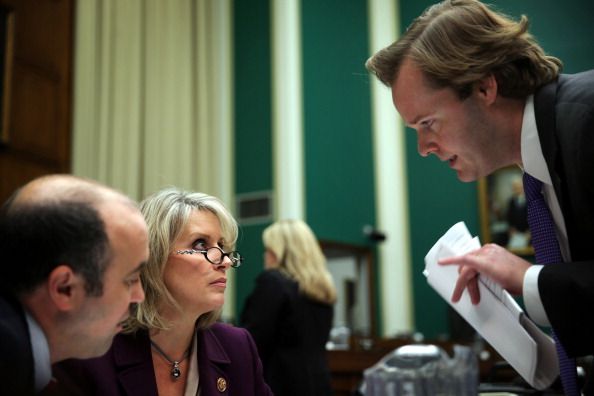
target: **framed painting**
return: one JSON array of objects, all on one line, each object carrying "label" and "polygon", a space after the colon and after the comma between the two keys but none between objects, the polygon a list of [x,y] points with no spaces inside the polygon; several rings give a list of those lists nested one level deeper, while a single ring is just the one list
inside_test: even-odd
[{"label": "framed painting", "polygon": [[482,239],[483,243],[495,243],[506,248],[517,255],[528,256],[535,254],[530,239],[530,233],[527,221],[526,202],[522,182],[522,170],[514,165],[499,170],[488,176],[479,180],[478,186],[479,192],[479,204]]}]

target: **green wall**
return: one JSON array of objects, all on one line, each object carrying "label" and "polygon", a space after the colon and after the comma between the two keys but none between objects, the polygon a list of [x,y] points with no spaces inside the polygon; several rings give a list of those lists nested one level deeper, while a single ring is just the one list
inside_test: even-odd
[{"label": "green wall", "polygon": [[302,0],[302,25],[304,112],[306,219],[319,238],[359,244],[366,244],[362,229],[365,224],[375,224],[374,190],[369,80],[363,64],[368,55],[367,36],[367,11],[365,1],[323,0]]},{"label": "green wall", "polygon": [[[238,0],[233,2],[234,12],[234,49],[235,143],[235,193],[240,194],[272,190],[272,173],[273,167],[271,141],[271,107],[270,16],[269,0]],[[253,288],[253,282],[258,273],[263,269],[261,234],[266,224],[241,225],[237,249],[247,258],[236,274],[236,299],[237,315],[241,312],[245,298]]]}]

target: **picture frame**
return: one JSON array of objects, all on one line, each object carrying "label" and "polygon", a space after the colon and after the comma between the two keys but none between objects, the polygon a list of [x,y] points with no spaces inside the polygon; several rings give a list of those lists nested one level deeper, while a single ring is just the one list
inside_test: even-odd
[{"label": "picture frame", "polygon": [[510,166],[501,169],[479,180],[478,187],[481,234],[482,243],[494,243],[504,247],[513,253],[522,256],[531,256],[535,253],[530,241],[530,232],[528,227],[522,181],[522,169],[516,166]]}]

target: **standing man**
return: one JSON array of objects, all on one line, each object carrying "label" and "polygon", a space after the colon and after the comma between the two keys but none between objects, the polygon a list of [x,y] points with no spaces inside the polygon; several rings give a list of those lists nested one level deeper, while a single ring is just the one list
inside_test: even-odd
[{"label": "standing man", "polygon": [[51,364],[69,358],[88,358],[102,355],[110,348],[113,337],[121,330],[121,324],[129,315],[130,304],[141,302],[145,298],[138,271],[148,258],[148,238],[146,224],[135,203],[122,194],[96,182],[67,175],[53,175],[35,179],[16,192],[4,205],[0,213],[0,250],[2,257],[0,268],[0,395],[31,395],[43,389],[51,380]]},{"label": "standing man", "polygon": [[[545,53],[528,31],[528,19],[524,16],[516,22],[475,0],[447,0],[430,7],[412,23],[401,39],[375,54],[366,63],[367,68],[392,90],[393,103],[406,124],[417,131],[419,153],[423,156],[433,154],[450,166],[462,182],[474,181],[506,166],[518,165],[539,184],[538,195],[543,195],[554,224],[553,231],[560,257],[557,261],[543,266],[536,248],[537,265],[532,264],[492,243],[466,255],[443,260],[441,264],[458,264],[462,268],[452,299],[457,302],[467,289],[474,304],[479,302],[477,272],[492,278],[513,294],[522,294],[529,314],[539,324],[552,326],[558,341],[570,358],[594,354],[594,317],[591,313],[594,302],[594,184],[594,70],[572,75],[560,75],[561,62]],[[566,394],[579,394],[570,389],[576,385],[562,380]]]}]

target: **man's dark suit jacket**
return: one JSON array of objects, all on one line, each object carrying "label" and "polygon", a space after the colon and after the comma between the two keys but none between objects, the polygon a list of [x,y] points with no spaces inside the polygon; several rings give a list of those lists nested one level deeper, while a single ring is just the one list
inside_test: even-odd
[{"label": "man's dark suit jacket", "polygon": [[[157,388],[152,361],[150,341],[147,332],[142,331],[132,335],[117,334],[110,350],[103,357],[86,360],[68,360],[54,366],[54,373],[58,383],[50,394],[62,395],[133,396],[157,396]],[[197,340],[198,348],[198,365],[201,396],[273,396],[263,379],[262,368],[255,344],[246,330],[223,324],[215,324],[209,328],[198,332]],[[226,388],[221,390],[222,379]]]},{"label": "man's dark suit jacket", "polygon": [[594,131],[594,70],[573,75],[561,75],[558,80],[543,87],[535,94],[534,101],[536,121],[542,149],[566,225],[572,262],[546,265],[539,275],[538,284],[540,294],[545,310],[554,330],[570,356],[574,357],[594,354]]},{"label": "man's dark suit jacket", "polygon": [[328,339],[333,319],[333,306],[313,301],[300,293],[298,283],[285,276],[278,270],[265,270],[258,276],[254,290],[247,300],[241,318],[241,325],[245,327],[252,333],[262,359],[265,379],[276,396],[326,396],[332,394],[329,369],[327,362],[325,345]]},{"label": "man's dark suit jacket", "polygon": [[22,307],[14,297],[6,295],[0,295],[0,395],[21,395],[25,396],[34,394],[34,365],[29,332],[24,313]]}]

